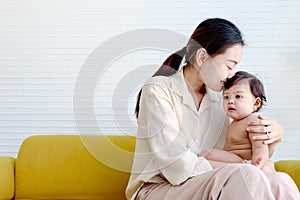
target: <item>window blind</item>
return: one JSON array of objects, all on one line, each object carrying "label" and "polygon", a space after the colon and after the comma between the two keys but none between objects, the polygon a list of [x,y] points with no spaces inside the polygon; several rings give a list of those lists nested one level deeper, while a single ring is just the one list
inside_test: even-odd
[{"label": "window blind", "polygon": [[[136,125],[134,114],[135,98],[140,86],[157,68],[170,53],[167,49],[161,49],[158,45],[151,48],[142,46],[117,56],[106,66],[99,66],[103,71],[96,84],[80,92],[83,97],[94,89],[93,105],[85,105],[84,98],[81,102],[73,99],[79,77],[85,64],[94,52],[107,42],[112,40],[117,36],[123,35],[131,31],[152,28],[171,31],[188,38],[199,23],[209,17],[221,17],[233,21],[243,32],[246,42],[243,57],[238,69],[243,69],[259,75],[265,84],[268,102],[263,111],[264,115],[280,122],[285,127],[285,139],[276,149],[273,160],[284,159],[300,159],[298,126],[300,122],[299,85],[300,68],[298,60],[300,53],[300,2],[295,0],[274,1],[202,0],[181,1],[177,0],[153,0],[149,1],[125,0],[98,1],[94,0],[28,0],[22,1],[13,0],[9,1],[0,1],[0,126],[0,155],[16,156],[21,143],[27,136],[39,134],[79,134],[74,114],[74,100],[81,111],[76,118],[81,120],[85,133],[97,133],[94,128],[89,129],[91,106],[98,126],[104,134],[122,134],[135,135]],[[107,54],[99,55],[104,58],[119,50],[141,40],[155,39],[149,34],[136,38],[129,38],[107,50]],[[177,41],[178,50],[185,45],[185,41]],[[90,76],[94,75],[92,70]]]}]

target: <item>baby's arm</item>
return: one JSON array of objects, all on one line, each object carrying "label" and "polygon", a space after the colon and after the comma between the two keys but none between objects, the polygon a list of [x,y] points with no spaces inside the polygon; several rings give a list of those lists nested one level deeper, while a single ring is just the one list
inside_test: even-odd
[{"label": "baby's arm", "polygon": [[[253,140],[253,136],[256,136],[261,134],[248,133],[250,134],[248,135],[252,145],[252,164],[260,168],[262,168],[266,163],[269,159],[269,147],[268,145],[263,143],[263,141],[255,140]],[[258,120],[257,116],[256,114],[252,114],[250,117],[253,119],[251,120]]]},{"label": "baby's arm", "polygon": [[251,138],[256,135],[258,134],[249,133],[249,137],[252,144],[252,164],[260,168],[262,168],[264,165],[269,159],[269,149],[268,145],[263,143],[263,141],[255,141]]},{"label": "baby's arm", "polygon": [[243,159],[236,155],[236,154],[219,149],[209,149],[205,151],[201,153],[200,153],[199,157],[205,157],[207,160],[216,161],[227,163],[243,163]]}]

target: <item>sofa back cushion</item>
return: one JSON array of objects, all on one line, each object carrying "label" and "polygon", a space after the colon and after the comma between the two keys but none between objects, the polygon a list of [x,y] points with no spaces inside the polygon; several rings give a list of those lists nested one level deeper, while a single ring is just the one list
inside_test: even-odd
[{"label": "sofa back cushion", "polygon": [[129,178],[135,144],[135,137],[126,136],[81,135],[80,135],[44,135],[40,136],[32,136],[24,140],[19,151],[18,157],[16,161],[15,176],[16,187],[15,190],[15,199],[116,199],[125,199],[125,189]]},{"label": "sofa back cushion", "polygon": [[4,200],[11,199],[14,197],[14,172],[15,162],[15,158],[7,156],[0,156],[0,200]]}]

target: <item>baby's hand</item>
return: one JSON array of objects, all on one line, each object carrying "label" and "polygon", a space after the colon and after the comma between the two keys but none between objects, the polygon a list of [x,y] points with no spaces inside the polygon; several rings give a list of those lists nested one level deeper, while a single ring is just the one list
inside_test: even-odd
[{"label": "baby's hand", "polygon": [[253,165],[257,167],[262,168],[262,163],[263,159],[264,158],[260,157],[251,163],[253,164]]}]

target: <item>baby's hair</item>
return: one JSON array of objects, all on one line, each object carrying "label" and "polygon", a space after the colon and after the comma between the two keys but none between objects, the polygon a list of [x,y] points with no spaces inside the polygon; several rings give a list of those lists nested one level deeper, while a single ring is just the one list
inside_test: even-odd
[{"label": "baby's hair", "polygon": [[224,91],[228,89],[239,82],[239,81],[247,79],[249,82],[251,92],[255,98],[259,97],[261,99],[261,103],[259,107],[258,106],[257,111],[259,111],[267,100],[265,94],[264,87],[261,81],[255,76],[247,72],[243,71],[237,71],[233,77],[227,80],[224,86]]}]

